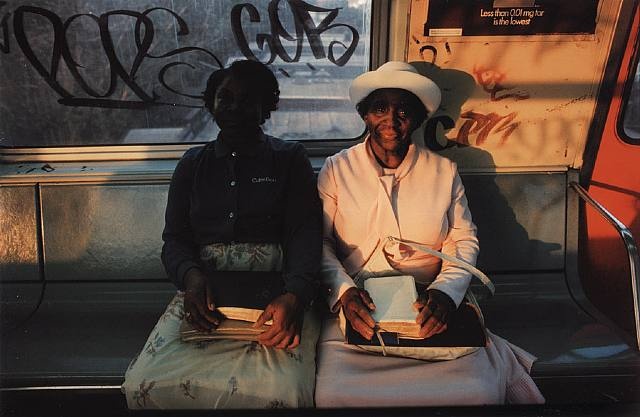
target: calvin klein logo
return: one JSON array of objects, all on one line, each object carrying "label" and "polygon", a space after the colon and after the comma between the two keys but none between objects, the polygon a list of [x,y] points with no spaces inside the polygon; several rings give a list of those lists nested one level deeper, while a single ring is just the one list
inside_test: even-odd
[{"label": "calvin klein logo", "polygon": [[253,182],[251,183],[275,183],[278,181],[274,178],[270,177],[266,176],[268,177],[253,177],[251,181]]}]

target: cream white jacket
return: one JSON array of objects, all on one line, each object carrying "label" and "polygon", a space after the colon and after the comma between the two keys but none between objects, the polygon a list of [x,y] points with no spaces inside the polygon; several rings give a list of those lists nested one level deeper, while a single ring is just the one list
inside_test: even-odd
[{"label": "cream white jacket", "polygon": [[[329,287],[329,304],[334,311],[339,307],[336,303],[344,292],[355,285],[352,279],[364,266],[381,239],[391,236],[429,246],[475,265],[479,248],[475,226],[472,220],[464,190],[455,163],[428,150],[411,144],[404,160],[395,171],[385,170],[376,161],[367,140],[328,158],[319,174],[318,186],[324,212],[324,242],[322,268],[323,283]],[[388,260],[395,269],[413,275],[416,280],[446,293],[459,306],[472,276],[461,268],[432,256],[411,251],[408,247],[401,245],[386,255]]]}]

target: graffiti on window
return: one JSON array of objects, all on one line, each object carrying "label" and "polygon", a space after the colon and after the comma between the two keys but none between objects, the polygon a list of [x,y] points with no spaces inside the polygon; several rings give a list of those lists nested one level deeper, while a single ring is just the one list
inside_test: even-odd
[{"label": "graffiti on window", "polygon": [[[196,46],[182,46],[159,51],[157,45],[158,19],[171,19],[176,28],[175,37],[187,42],[191,32],[187,20],[174,10],[163,7],[149,8],[143,11],[127,10],[112,10],[100,14],[88,13],[77,13],[65,18],[46,8],[26,5],[7,11],[7,1],[0,1],[0,52],[11,55],[20,49],[30,66],[59,97],[58,103],[66,106],[135,109],[141,109],[158,106],[201,107],[201,91],[187,91],[172,81],[190,76],[186,72],[197,72],[200,80],[214,69],[224,66],[223,56],[210,47]],[[270,0],[267,9],[267,19],[263,18],[257,8],[249,3],[235,5],[231,10],[229,20],[238,51],[242,56],[271,64],[277,56],[286,63],[299,62],[306,38],[315,59],[325,59],[335,66],[344,66],[352,56],[359,42],[359,34],[356,28],[344,23],[334,23],[342,8],[323,8],[298,0],[286,0],[287,8],[281,7],[282,0]],[[72,43],[83,36],[82,30],[88,27],[99,33],[99,48],[102,55],[98,62],[84,61]],[[246,26],[268,21],[267,31],[259,32],[254,39],[247,39]],[[326,47],[323,41],[323,34],[347,31],[350,35],[348,42],[333,38]],[[133,38],[135,46],[132,53],[127,54],[120,50],[122,33]],[[284,9],[291,14],[285,18],[287,23],[292,21],[295,30],[293,34],[286,30],[281,14]],[[105,62],[109,75],[96,78],[95,74],[102,74],[100,69],[89,70],[90,66],[104,66]],[[317,25],[311,13],[327,14]],[[42,50],[44,35],[52,39],[46,50]],[[287,48],[292,42],[296,48],[291,55]],[[61,81],[62,72],[73,82]],[[34,30],[28,22],[38,22],[38,29]],[[160,61],[159,65],[146,65],[147,61]],[[153,70],[153,74],[144,73],[147,66]],[[249,20],[242,18],[246,10]],[[127,27],[122,27],[122,21],[127,21]],[[267,52],[266,58],[257,52]],[[258,49],[252,49],[253,40]]]},{"label": "graffiti on window", "polygon": [[[295,29],[295,37],[284,28],[279,15],[279,4],[282,0],[272,0],[268,7],[269,25],[272,33],[259,33],[256,37],[256,42],[261,49],[267,46],[271,54],[265,63],[272,63],[277,55],[285,62],[296,62],[300,59],[305,34],[309,42],[312,53],[317,60],[328,57],[329,61],[339,66],[344,66],[352,56],[358,43],[359,33],[352,25],[336,23],[330,24],[337,18],[340,8],[331,9],[315,6],[299,0],[288,0],[292,12]],[[247,10],[251,22],[260,22],[261,18],[257,9],[253,4],[246,3],[234,6],[231,12],[231,22],[234,35],[238,46],[245,57],[249,58],[258,59],[251,50],[242,28],[242,11]],[[322,38],[322,33],[337,28],[343,28],[351,33],[351,41],[349,45],[337,40],[332,40],[326,50]],[[296,41],[294,56],[289,55],[282,43],[282,38],[289,41]],[[328,13],[317,26],[309,12]],[[341,56],[336,57],[335,49],[339,46],[345,49]]]}]

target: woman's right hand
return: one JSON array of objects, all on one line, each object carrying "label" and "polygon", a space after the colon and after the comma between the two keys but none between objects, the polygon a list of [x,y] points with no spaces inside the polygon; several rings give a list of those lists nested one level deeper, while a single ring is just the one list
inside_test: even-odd
[{"label": "woman's right hand", "polygon": [[340,298],[341,305],[345,316],[355,330],[369,341],[374,335],[375,322],[369,311],[375,310],[375,305],[372,300],[367,291],[354,287],[350,287]]},{"label": "woman's right hand", "polygon": [[185,285],[184,308],[186,320],[190,323],[197,329],[201,331],[209,331],[215,329],[223,318],[221,314],[216,310],[213,302],[213,298],[205,276],[198,268],[192,268],[187,273],[184,280]]}]

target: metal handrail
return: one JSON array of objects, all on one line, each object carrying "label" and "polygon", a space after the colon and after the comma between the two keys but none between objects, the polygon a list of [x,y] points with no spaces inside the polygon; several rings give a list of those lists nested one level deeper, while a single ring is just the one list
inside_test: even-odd
[{"label": "metal handrail", "polygon": [[638,251],[638,247],[629,228],[614,216],[598,202],[591,197],[585,189],[576,182],[572,180],[568,185],[577,192],[579,196],[583,199],[599,212],[618,232],[624,243],[628,254],[631,277],[631,284],[633,297],[637,348],[640,350],[640,279],[638,275],[640,272],[640,257]]}]

